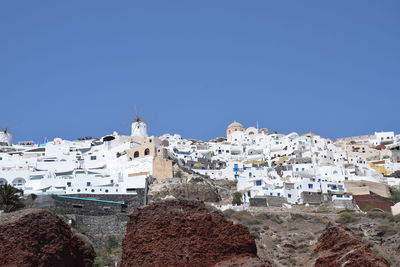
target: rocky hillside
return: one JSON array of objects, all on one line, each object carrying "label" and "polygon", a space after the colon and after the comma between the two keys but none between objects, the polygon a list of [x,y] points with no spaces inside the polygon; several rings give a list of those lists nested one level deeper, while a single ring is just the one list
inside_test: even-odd
[{"label": "rocky hillside", "polygon": [[[256,241],[258,256],[271,262],[273,266],[279,267],[288,266],[315,266],[317,259],[329,254],[329,250],[323,252],[315,250],[321,240],[333,238],[326,229],[327,225],[345,226],[350,228],[355,237],[365,246],[369,247],[372,253],[367,255],[375,255],[379,258],[389,262],[390,266],[400,266],[399,246],[400,242],[400,217],[394,217],[389,214],[371,212],[366,214],[350,212],[340,212],[320,207],[297,207],[292,209],[252,208],[246,211],[225,210],[224,214],[233,221],[247,226]],[[363,253],[362,253],[351,257],[362,257]],[[325,266],[342,266],[338,264]]]},{"label": "rocky hillside", "polygon": [[152,201],[159,201],[169,197],[180,199],[186,199],[197,200],[207,202],[223,202],[230,203],[232,195],[236,190],[236,182],[228,180],[213,180],[203,175],[196,173],[189,169],[181,167],[176,162],[174,165],[174,178],[165,180],[155,181],[150,186],[149,196]]},{"label": "rocky hillside", "polygon": [[88,246],[72,232],[69,226],[61,219],[57,216],[45,210],[29,209],[7,214],[0,216],[0,266],[55,266],[62,267],[77,266],[88,267],[93,265],[94,253]]},{"label": "rocky hillside", "polygon": [[212,266],[237,266],[237,262],[250,263],[254,266],[270,266],[262,262],[256,257],[257,251],[256,245],[247,228],[238,224],[234,224],[221,215],[207,210],[204,204],[198,201],[180,200],[169,200],[152,204],[144,208],[134,211],[130,216],[127,228],[127,233],[123,242],[123,253],[121,266]]},{"label": "rocky hillside", "polygon": [[353,266],[364,267],[389,267],[390,265],[388,261],[381,257],[376,255],[371,249],[369,245],[358,239],[348,227],[328,225],[324,232],[320,236],[316,247],[314,251],[318,253],[318,257],[315,263],[315,267],[334,267],[338,266],[349,267]]}]

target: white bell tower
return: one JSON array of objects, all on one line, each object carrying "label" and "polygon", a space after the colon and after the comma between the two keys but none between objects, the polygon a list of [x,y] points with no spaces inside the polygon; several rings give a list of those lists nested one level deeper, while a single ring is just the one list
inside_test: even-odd
[{"label": "white bell tower", "polygon": [[136,117],[136,119],[132,122],[131,129],[131,136],[144,138],[148,137],[147,130],[147,124],[142,120],[138,117]]}]

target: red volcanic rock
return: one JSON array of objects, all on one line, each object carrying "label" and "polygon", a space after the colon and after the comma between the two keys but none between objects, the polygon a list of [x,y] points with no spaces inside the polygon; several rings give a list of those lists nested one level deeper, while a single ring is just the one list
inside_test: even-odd
[{"label": "red volcanic rock", "polygon": [[247,228],[229,221],[219,214],[208,211],[203,203],[197,201],[181,200],[171,200],[152,204],[144,208],[136,210],[131,214],[127,227],[127,233],[123,242],[123,252],[121,266],[125,267],[132,266],[139,266],[143,267],[150,266],[213,266],[221,261],[221,266],[244,266],[242,265],[222,265],[229,264],[229,260],[233,258],[255,258],[254,263],[258,259],[256,255],[257,251],[255,243]]},{"label": "red volcanic rock", "polygon": [[92,266],[94,257],[93,252],[77,237],[73,233],[68,225],[57,216],[45,210],[30,209],[11,213],[0,216],[0,266],[54,266],[61,267],[74,266],[81,267]]},{"label": "red volcanic rock", "polygon": [[227,260],[222,261],[214,265],[214,267],[265,267],[272,266],[269,264],[267,265],[266,263],[262,262],[259,258],[253,257],[243,256],[245,257],[239,256],[237,257],[233,257]]},{"label": "red volcanic rock", "polygon": [[314,251],[318,253],[318,257],[315,263],[315,267],[335,267],[339,266],[344,267],[386,267],[390,266],[389,262],[383,258],[374,254],[367,244],[358,239],[349,228],[342,226],[333,226],[329,225],[321,235],[318,240],[317,246]]}]

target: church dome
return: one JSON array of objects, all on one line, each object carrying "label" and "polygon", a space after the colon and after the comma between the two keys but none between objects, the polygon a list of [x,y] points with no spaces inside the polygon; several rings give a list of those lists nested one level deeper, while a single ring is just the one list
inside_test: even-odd
[{"label": "church dome", "polygon": [[238,132],[244,132],[245,129],[244,128],[242,124],[235,121],[229,125],[228,126],[226,130],[226,135],[228,136],[234,132],[240,131]]},{"label": "church dome", "polygon": [[238,122],[235,121],[230,124],[229,125],[227,128],[231,128],[235,127],[244,128],[242,124]]}]

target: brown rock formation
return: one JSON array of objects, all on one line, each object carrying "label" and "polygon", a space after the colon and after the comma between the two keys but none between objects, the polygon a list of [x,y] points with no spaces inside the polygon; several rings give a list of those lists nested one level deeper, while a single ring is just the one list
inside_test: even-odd
[{"label": "brown rock formation", "polygon": [[[201,202],[185,200],[170,200],[152,204],[142,209],[138,209],[131,214],[127,229],[127,233],[123,242],[123,253],[121,266],[207,266],[213,266],[218,263],[222,266],[245,266],[236,264],[241,262],[239,258],[245,258],[243,262],[253,259],[253,263],[257,262],[255,241],[251,237],[247,228],[241,225],[234,224],[218,214],[209,212]],[[258,261],[259,265],[251,266],[262,266],[262,262]]]},{"label": "brown rock formation", "polygon": [[90,248],[85,246],[84,242],[74,235],[69,226],[57,216],[45,210],[30,209],[11,213],[0,216],[0,266],[56,266],[60,267],[75,266],[92,266],[94,255]]},{"label": "brown rock formation", "polygon": [[315,263],[315,267],[335,267],[339,266],[344,267],[386,267],[390,266],[389,262],[383,258],[374,254],[367,244],[358,239],[349,228],[342,226],[334,226],[328,225],[328,226],[318,239],[317,246],[314,251],[318,253],[318,257]]},{"label": "brown rock formation", "polygon": [[268,265],[260,260],[259,258],[246,256],[239,256],[237,257],[233,257],[227,260],[222,261],[214,265],[214,267],[265,267],[270,266],[268,263]]}]

